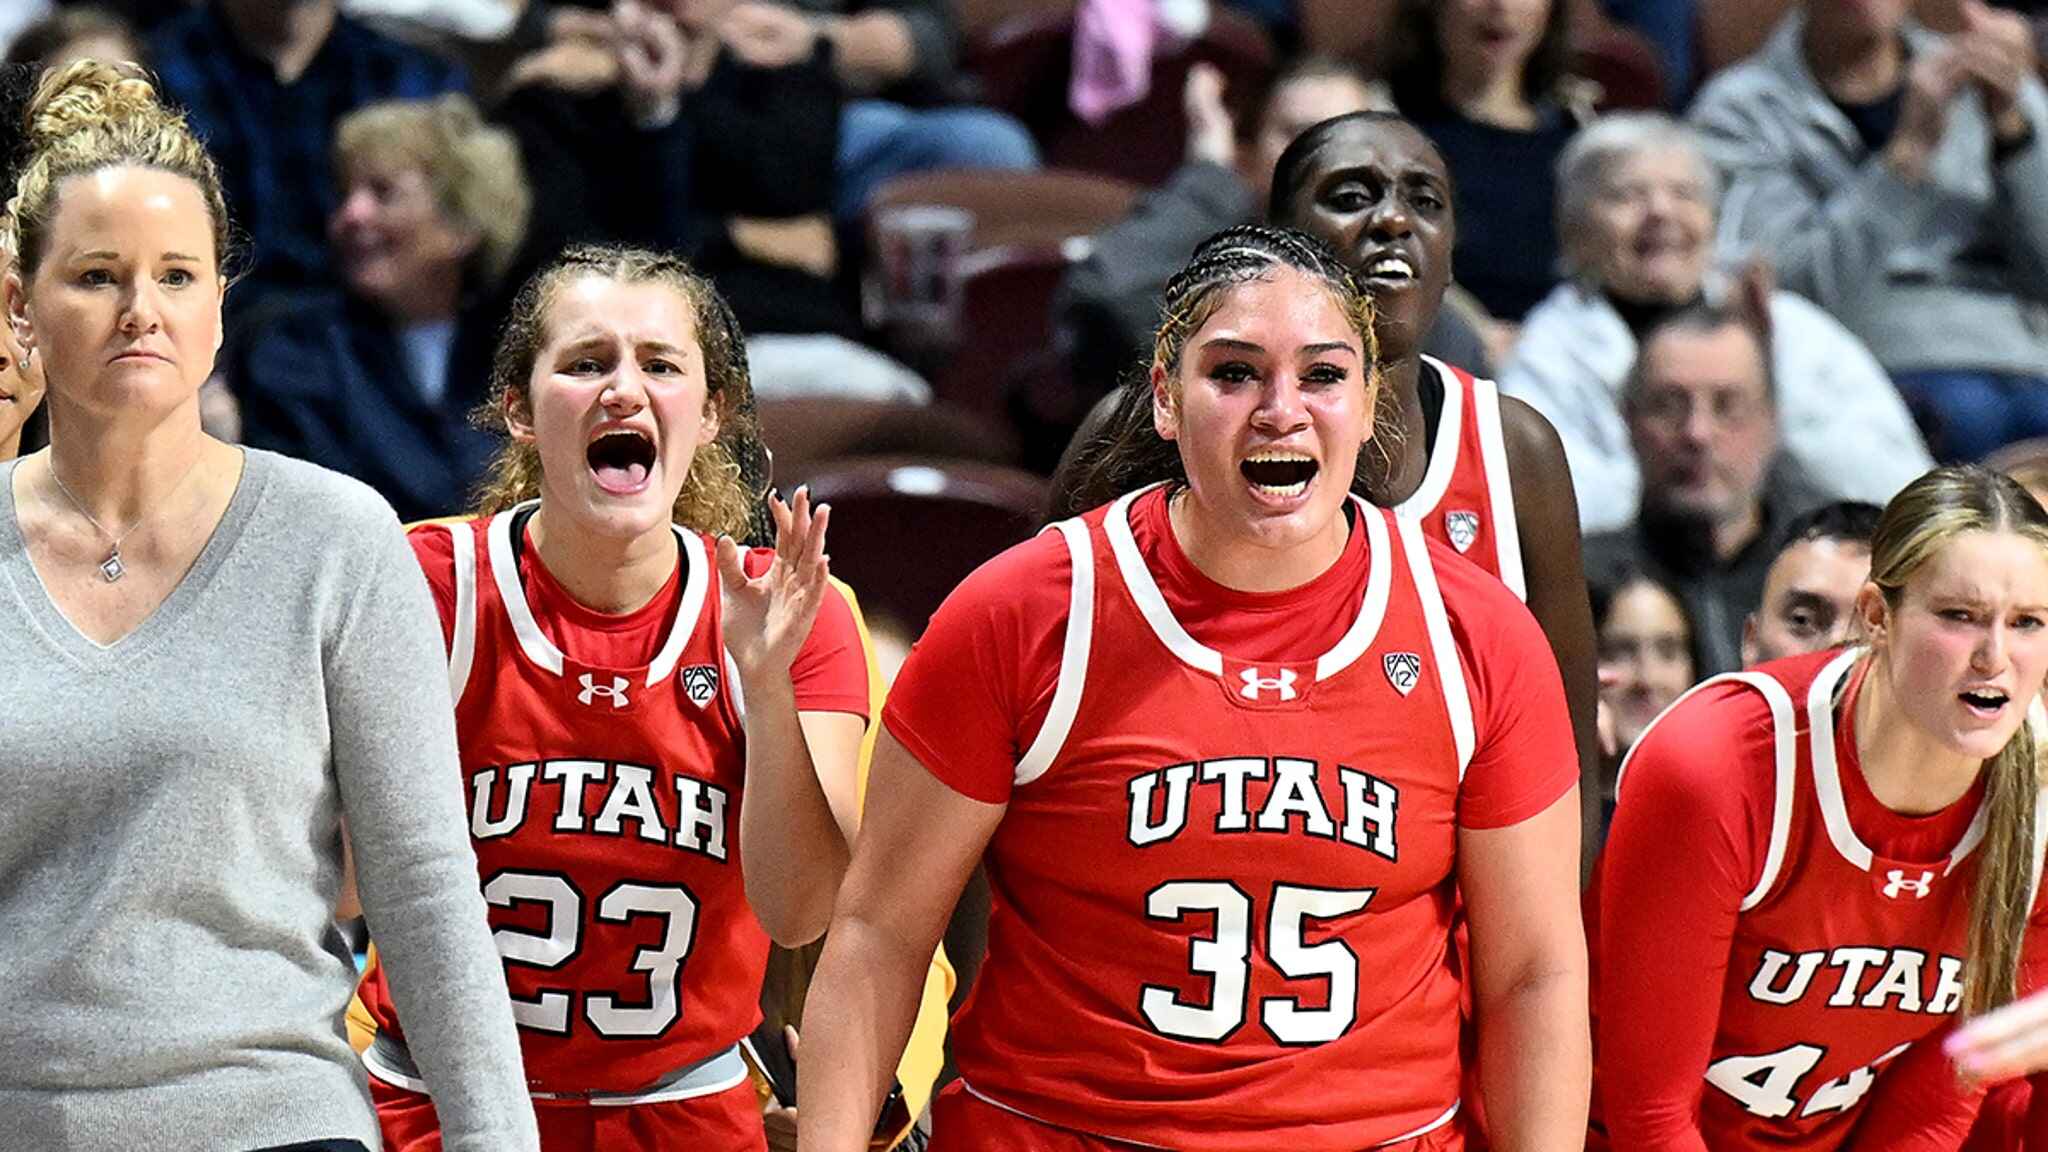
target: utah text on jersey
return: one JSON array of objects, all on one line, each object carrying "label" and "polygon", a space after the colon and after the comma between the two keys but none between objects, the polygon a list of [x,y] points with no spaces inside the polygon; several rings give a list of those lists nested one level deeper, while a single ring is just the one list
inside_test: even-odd
[{"label": "utah text on jersey", "polygon": [[[528,803],[535,779],[558,786],[558,802],[552,811],[534,814],[550,821],[553,833],[626,837],[628,821],[640,840],[725,861],[728,793],[719,785],[684,775],[668,776],[676,798],[676,827],[668,828],[655,797],[657,768],[635,764],[585,759],[556,759],[476,770],[471,778],[471,818],[473,839],[484,841],[515,834],[528,819]],[[585,810],[591,785],[604,785],[603,800],[590,815]]]},{"label": "utah text on jersey", "polygon": [[[1399,792],[1394,784],[1341,764],[1334,769],[1342,791],[1341,824],[1333,818],[1320,785],[1322,769],[1315,760],[1291,757],[1233,756],[1179,764],[1135,776],[1129,780],[1129,843],[1140,848],[1174,839],[1186,828],[1190,788],[1213,787],[1218,790],[1214,834],[1287,833],[1298,827],[1302,834],[1344,842],[1391,861],[1397,861],[1396,832]],[[1250,781],[1272,782],[1254,815],[1248,802]]]}]

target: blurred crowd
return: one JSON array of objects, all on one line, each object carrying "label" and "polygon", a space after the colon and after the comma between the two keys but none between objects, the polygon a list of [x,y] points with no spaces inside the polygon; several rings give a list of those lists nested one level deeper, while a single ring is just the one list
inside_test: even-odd
[{"label": "blurred crowd", "polygon": [[[1036,491],[1090,405],[1148,362],[1164,283],[1204,235],[1267,215],[1275,160],[1303,128],[1360,109],[1396,110],[1429,134],[1455,185],[1454,286],[1424,345],[1431,355],[1489,377],[1547,418],[1562,440],[1581,516],[1613,751],[1697,679],[1761,658],[1839,641],[1864,572],[1876,506],[1937,460],[1993,460],[2042,493],[2048,470],[2048,101],[2039,79],[2044,17],[2025,1],[1893,0],[1802,6],[1783,0],[230,0],[84,5],[18,0],[0,13],[11,109],[44,67],[85,56],[143,62],[184,109],[221,166],[237,236],[238,279],[206,418],[215,432],[362,478],[411,520],[464,510],[493,445],[471,415],[490,390],[491,350],[517,285],[570,243],[624,242],[680,252],[718,285],[739,316],[778,486],[809,478],[820,461],[887,454],[885,486],[906,497],[964,485],[1001,513],[991,535],[955,531],[901,562],[929,567],[948,541],[974,553],[924,581],[941,589],[1025,527]],[[921,625],[917,575],[875,580],[883,644],[897,647]],[[0,417],[35,407],[32,377],[0,374]],[[36,446],[34,418],[0,438],[0,455]]]}]

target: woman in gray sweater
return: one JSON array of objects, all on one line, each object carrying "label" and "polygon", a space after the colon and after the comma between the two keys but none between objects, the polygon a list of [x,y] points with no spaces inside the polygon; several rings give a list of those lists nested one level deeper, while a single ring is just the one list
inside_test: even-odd
[{"label": "woman in gray sweater", "polygon": [[452,716],[430,596],[389,508],[367,488],[311,466],[214,441],[200,430],[198,393],[220,344],[228,226],[212,160],[138,70],[85,61],[46,75],[30,107],[29,156],[15,191],[20,260],[0,292],[24,354],[44,364],[54,446],[0,468],[0,965],[11,994],[0,1024],[0,1143],[19,1148],[374,1149],[378,1130],[341,1022],[356,973],[330,916],[342,872],[342,817],[356,849],[361,894],[452,1150],[529,1150],[538,1147],[502,974],[488,931],[458,791]]}]

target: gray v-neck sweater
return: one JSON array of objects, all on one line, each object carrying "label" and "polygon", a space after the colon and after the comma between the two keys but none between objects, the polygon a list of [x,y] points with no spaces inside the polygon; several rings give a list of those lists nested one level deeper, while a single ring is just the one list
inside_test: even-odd
[{"label": "gray v-neck sweater", "polygon": [[365,486],[305,463],[250,449],[236,494],[193,567],[153,616],[106,648],[82,636],[51,602],[25,550],[13,495],[13,464],[0,465],[0,989],[0,1147],[29,1149],[142,1148],[214,1152],[341,1137],[379,1146],[363,1072],[347,1042],[343,1022],[356,971],[330,916],[342,872],[341,818],[356,850],[361,895],[416,1056],[433,1089],[449,1149],[532,1150],[538,1142],[499,959],[489,933],[466,823],[441,637],[427,587],[389,506]]}]

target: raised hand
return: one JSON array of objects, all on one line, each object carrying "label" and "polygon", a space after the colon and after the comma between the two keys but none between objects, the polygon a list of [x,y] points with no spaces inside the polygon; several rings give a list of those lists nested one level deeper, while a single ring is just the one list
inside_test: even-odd
[{"label": "raised hand", "polygon": [[648,7],[637,0],[621,0],[614,8],[621,87],[621,95],[636,123],[654,128],[672,121],[678,110],[682,91],[686,84],[690,53],[688,44],[676,21],[668,13]]},{"label": "raised hand", "polygon": [[1224,102],[1225,80],[1220,70],[1210,63],[1198,62],[1189,69],[1183,93],[1183,106],[1188,126],[1186,152],[1188,160],[1209,162],[1227,168],[1235,167],[1237,152],[1237,128]]},{"label": "raised hand", "polygon": [[829,561],[824,552],[830,505],[812,507],[807,487],[798,489],[793,504],[786,505],[778,496],[770,495],[770,509],[778,527],[775,556],[767,570],[757,577],[746,576],[741,548],[729,538],[721,537],[717,548],[721,582],[724,642],[744,680],[762,675],[785,675],[809,633],[828,589]]},{"label": "raised hand", "polygon": [[720,26],[721,37],[732,55],[743,63],[761,68],[774,69],[801,63],[809,59],[815,50],[819,33],[818,28],[804,13],[782,4],[750,1],[738,4],[725,14]]},{"label": "raised hand", "polygon": [[1946,128],[1948,112],[1956,95],[1970,79],[1970,71],[1954,38],[1936,48],[1911,59],[1898,121],[1885,152],[1887,162],[1902,179],[1916,183],[1924,178],[1930,159],[1939,146]]},{"label": "raised hand", "polygon": [[2013,12],[1992,8],[1978,0],[1963,0],[1961,7],[1965,28],[1951,39],[1970,79],[1975,82],[1985,101],[1985,108],[1999,139],[2012,139],[2026,131],[2027,123],[2018,99],[2023,83],[2037,72],[2037,49],[2031,27],[2023,17]]}]

